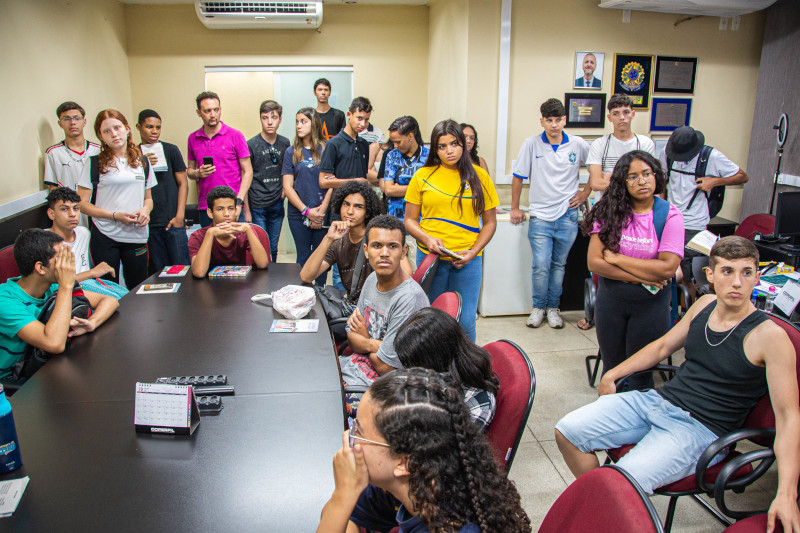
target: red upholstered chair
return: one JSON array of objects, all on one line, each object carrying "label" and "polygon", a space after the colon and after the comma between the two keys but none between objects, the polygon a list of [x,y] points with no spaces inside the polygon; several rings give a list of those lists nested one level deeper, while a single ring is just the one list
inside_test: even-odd
[{"label": "red upholstered chair", "polygon": [[576,479],[558,498],[548,512],[540,528],[538,533],[616,533],[620,532],[659,533],[664,532],[653,505],[636,482],[622,469],[613,465],[608,465],[590,471]]},{"label": "red upholstered chair", "polygon": [[[258,237],[267,254],[268,264],[271,260],[271,255],[270,251],[269,238],[265,230],[259,226],[255,224],[250,224],[253,229]],[[246,254],[246,264],[251,266],[254,262],[252,256],[249,251]]]},{"label": "red upholstered chair", "polygon": [[423,260],[417,268],[412,277],[422,288],[425,293],[428,293],[438,266],[439,255],[437,254],[431,253],[426,255]]},{"label": "red upholstered chair", "polygon": [[774,233],[776,221],[775,220],[775,215],[766,214],[754,214],[747,217],[741,222],[735,231],[734,235],[743,237],[753,241],[756,233],[768,235]]},{"label": "red upholstered chair", "polygon": [[492,361],[492,368],[500,380],[495,416],[487,432],[487,437],[491,444],[499,463],[508,473],[524,432],[534,399],[536,383],[535,375],[532,364],[523,350],[512,341],[500,340],[483,346],[490,354]]},{"label": "red upholstered chair", "polygon": [[431,303],[431,307],[443,310],[451,316],[458,322],[460,319],[462,308],[462,300],[460,294],[457,292],[446,292],[437,297],[435,301]]},{"label": "red upholstered chair", "polygon": [[[748,416],[743,427],[721,436],[706,449],[700,457],[694,475],[656,489],[656,493],[670,497],[665,524],[665,531],[670,532],[678,497],[689,495],[725,526],[732,524],[725,516],[738,519],[766,512],[766,510],[736,511],[729,509],[725,502],[725,491],[741,492],[765,473],[774,462],[775,458],[772,446],[775,433],[775,416],[767,393],[755,406]],[[786,331],[794,347],[796,354],[800,352],[800,330],[786,319],[768,313],[771,319]],[[766,447],[743,453],[734,450],[736,443],[747,440]],[[631,445],[612,450],[607,450],[609,461],[616,462],[634,447]],[[715,456],[726,447],[731,449],[725,459],[713,466],[708,466]],[[701,494],[713,495],[721,513],[702,498]],[[800,360],[796,360],[796,373],[800,381]],[[676,368],[659,365],[655,370],[670,368],[675,371]],[[628,376],[617,381],[618,388]]]},{"label": "red upholstered chair", "polygon": [[[741,520],[725,529],[723,533],[762,533],[766,531],[767,523],[767,514],[761,514]],[[779,521],[776,521],[775,529],[775,533],[783,533],[784,530]]]},{"label": "red upholstered chair", "polygon": [[3,283],[11,277],[15,277],[20,275],[13,254],[13,245],[10,245],[0,249],[0,283]]}]

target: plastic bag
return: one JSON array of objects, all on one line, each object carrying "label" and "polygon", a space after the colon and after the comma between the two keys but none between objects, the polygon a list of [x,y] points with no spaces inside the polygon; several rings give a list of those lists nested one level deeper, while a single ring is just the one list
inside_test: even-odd
[{"label": "plastic bag", "polygon": [[268,295],[260,294],[253,296],[251,300],[258,303],[267,303],[271,302],[272,307],[279,313],[286,318],[291,319],[300,319],[305,317],[313,307],[316,301],[316,297],[314,289],[309,287],[294,285],[288,285]]}]

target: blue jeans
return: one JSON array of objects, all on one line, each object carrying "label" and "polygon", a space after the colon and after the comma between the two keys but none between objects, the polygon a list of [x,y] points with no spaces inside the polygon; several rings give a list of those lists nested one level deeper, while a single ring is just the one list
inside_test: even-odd
[{"label": "blue jeans", "polygon": [[[198,220],[201,227],[206,227],[212,225],[212,219],[208,215],[206,210],[198,210]],[[237,222],[243,222],[245,221],[243,209]]]},{"label": "blue jeans", "polygon": [[250,208],[253,223],[263,228],[268,233],[270,247],[271,261],[276,263],[278,251],[278,242],[280,235],[285,212],[284,207],[284,200],[280,199],[270,206],[262,208]]},{"label": "blue jeans", "polygon": [[151,274],[162,270],[165,266],[180,265],[190,265],[190,260],[188,246],[188,239],[185,227],[172,227],[168,230],[164,227],[149,227],[149,235],[148,244]]},{"label": "blue jeans", "polygon": [[[289,217],[288,222],[295,244],[297,256],[296,263],[302,267],[316,248],[320,245],[327,232],[327,229],[312,229],[304,225],[302,219]],[[315,281],[317,285],[324,286],[327,277],[327,273],[323,273]]]},{"label": "blue jeans", "polygon": [[[429,291],[428,296],[431,303],[439,296],[445,292],[458,292],[462,299],[462,308],[460,325],[469,338],[474,342],[476,338],[476,317],[482,277],[482,255],[475,258],[460,269],[454,267],[451,261],[439,259],[439,264]],[[424,259],[425,255],[418,251],[417,256],[417,267]]]},{"label": "blue jeans", "polygon": [[566,262],[570,250],[576,238],[578,230],[577,222],[578,214],[578,209],[569,208],[565,214],[557,220],[550,222],[531,216],[529,223],[528,236],[533,253],[532,276],[532,303],[534,308],[545,309],[559,307]]},{"label": "blue jeans", "polygon": [[[568,414],[556,424],[556,429],[582,452],[589,453],[595,450],[612,449],[628,444],[637,445],[619,461],[618,465],[628,471],[647,494],[652,494],[655,489],[694,474],[698,458],[708,446],[718,438],[715,434],[687,412],[661,397],[654,389],[646,392],[635,391],[602,396],[597,400]],[[712,464],[719,462],[728,452],[722,452],[713,459]]]}]

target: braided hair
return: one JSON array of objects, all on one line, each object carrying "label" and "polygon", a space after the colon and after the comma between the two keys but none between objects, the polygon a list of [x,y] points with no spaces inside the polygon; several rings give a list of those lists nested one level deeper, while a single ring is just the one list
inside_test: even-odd
[{"label": "braided hair", "polygon": [[654,195],[660,194],[666,190],[666,177],[660,161],[647,152],[640,150],[633,150],[620,157],[613,170],[609,185],[602,197],[586,215],[580,228],[585,236],[592,232],[595,221],[602,226],[597,236],[605,247],[615,253],[619,252],[619,246],[622,230],[629,225],[633,217],[633,204],[626,184],[630,165],[635,160],[640,160],[652,169],[655,180]]},{"label": "braided hair", "polygon": [[530,521],[521,506],[520,497],[514,485],[498,467],[489,444],[476,424],[472,423],[460,390],[448,381],[447,376],[428,369],[414,368],[390,372],[374,382],[368,393],[376,407],[375,426],[389,445],[393,454],[408,457],[409,497],[420,519],[432,533],[454,532],[468,523],[477,524],[484,533],[498,532],[509,533],[531,531]]}]

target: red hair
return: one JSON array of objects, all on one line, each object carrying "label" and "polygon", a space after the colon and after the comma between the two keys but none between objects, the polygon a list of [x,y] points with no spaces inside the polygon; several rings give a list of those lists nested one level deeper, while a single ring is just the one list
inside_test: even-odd
[{"label": "red hair", "polygon": [[117,168],[114,160],[114,156],[107,145],[102,139],[100,132],[102,123],[107,119],[118,119],[128,130],[126,153],[128,164],[133,168],[138,168],[142,154],[138,147],[133,142],[129,124],[123,114],[116,110],[112,109],[106,109],[97,114],[94,124],[94,130],[97,137],[100,141],[101,149],[99,156],[99,170],[101,174],[108,172],[112,168]]}]

